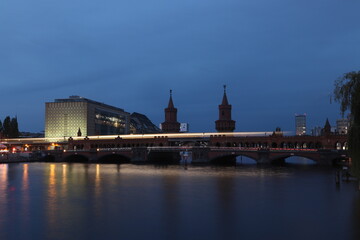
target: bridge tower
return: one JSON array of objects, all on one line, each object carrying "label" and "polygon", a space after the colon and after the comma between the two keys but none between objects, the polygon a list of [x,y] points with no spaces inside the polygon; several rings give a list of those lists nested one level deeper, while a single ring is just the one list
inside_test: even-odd
[{"label": "bridge tower", "polygon": [[172,90],[170,90],[170,97],[169,101],[168,106],[164,111],[165,111],[165,122],[162,123],[162,128],[163,132],[168,133],[178,133],[180,130],[180,124],[181,123],[177,122],[177,108],[175,108],[173,103],[172,96]]},{"label": "bridge tower", "polygon": [[224,85],[224,93],[221,105],[219,105],[219,119],[215,121],[216,126],[216,130],[219,132],[233,132],[235,128],[235,121],[231,119],[231,111],[232,107],[228,102],[227,96],[226,93],[226,85]]}]

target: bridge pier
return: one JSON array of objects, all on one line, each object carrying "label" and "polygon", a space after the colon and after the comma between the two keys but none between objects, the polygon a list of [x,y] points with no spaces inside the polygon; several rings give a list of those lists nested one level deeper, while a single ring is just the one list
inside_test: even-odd
[{"label": "bridge pier", "polygon": [[148,160],[148,151],[146,147],[138,147],[136,148],[132,148],[132,154],[131,163],[140,163],[147,162]]},{"label": "bridge pier", "polygon": [[94,150],[93,151],[89,151],[89,153],[87,155],[89,163],[94,163],[98,162],[98,157],[99,159],[98,154],[98,152]]},{"label": "bridge pier", "polygon": [[199,164],[209,163],[210,161],[209,155],[210,149],[206,147],[193,147],[191,151],[192,151],[192,163]]},{"label": "bridge pier", "polygon": [[260,150],[256,153],[258,154],[257,163],[258,164],[270,164],[271,162],[270,156],[270,152],[267,150]]}]

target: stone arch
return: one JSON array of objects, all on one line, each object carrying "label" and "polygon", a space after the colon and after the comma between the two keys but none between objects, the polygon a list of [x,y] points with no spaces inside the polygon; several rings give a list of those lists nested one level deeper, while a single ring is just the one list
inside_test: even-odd
[{"label": "stone arch", "polygon": [[45,155],[43,158],[42,156],[42,161],[49,162],[55,162],[55,156],[51,154],[49,154]]},{"label": "stone arch", "polygon": [[81,154],[73,154],[68,156],[63,159],[64,162],[89,162],[89,161],[88,157],[85,156]]},{"label": "stone arch", "polygon": [[317,149],[321,149],[322,147],[322,143],[320,142],[316,142],[315,147]]},{"label": "stone arch", "polygon": [[227,153],[210,159],[210,163],[214,164],[225,165],[235,165],[236,163],[236,158],[240,156],[243,156],[252,159],[256,162],[258,161],[251,156],[252,155],[244,154],[233,154]]},{"label": "stone arch", "polygon": [[160,152],[152,151],[148,154],[148,158],[149,162],[152,162],[158,164],[177,164],[180,162],[181,158],[180,154],[177,152]]},{"label": "stone arch", "polygon": [[121,154],[117,154],[111,153],[113,154],[102,155],[104,156],[99,157],[97,161],[103,163],[130,163],[131,159],[128,157]]},{"label": "stone arch", "polygon": [[300,157],[311,161],[311,163],[318,163],[316,158],[312,158],[306,155],[299,153],[285,153],[281,155],[279,155],[269,160],[273,164],[283,164],[287,163],[287,159],[294,157]]}]

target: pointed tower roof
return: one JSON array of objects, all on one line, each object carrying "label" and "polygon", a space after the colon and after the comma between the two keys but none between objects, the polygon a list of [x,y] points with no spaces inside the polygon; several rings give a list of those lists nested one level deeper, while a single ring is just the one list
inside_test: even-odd
[{"label": "pointed tower roof", "polygon": [[170,97],[168,105],[168,108],[174,108],[174,106],[172,98],[172,90],[170,90]]},{"label": "pointed tower roof", "polygon": [[226,85],[224,85],[224,93],[221,105],[229,105],[228,102],[227,96],[226,93]]},{"label": "pointed tower roof", "polygon": [[326,122],[324,128],[332,129],[331,128],[331,126],[327,117]]},{"label": "pointed tower roof", "polygon": [[328,119],[327,118],[325,125],[323,129],[323,134],[327,135],[331,134],[331,126]]}]

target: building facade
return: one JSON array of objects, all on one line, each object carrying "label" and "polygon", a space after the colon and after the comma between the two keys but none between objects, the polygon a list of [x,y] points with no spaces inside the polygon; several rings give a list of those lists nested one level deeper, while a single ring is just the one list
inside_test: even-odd
[{"label": "building facade", "polygon": [[135,112],[131,114],[130,129],[130,133],[133,134],[143,134],[160,133],[161,131],[161,129],[154,125],[148,117],[143,114],[142,114]]},{"label": "building facade", "polygon": [[60,137],[68,137],[82,135],[82,136],[105,135],[112,135],[127,134],[129,133],[130,119],[130,114],[119,108],[78,96],[71,96],[66,99],[57,99],[53,102],[49,102],[45,103],[45,138]]},{"label": "building facade", "polygon": [[311,131],[311,135],[314,136],[321,136],[322,130],[323,128],[319,126],[315,126]]},{"label": "building facade", "polygon": [[295,117],[295,125],[296,135],[299,136],[306,135],[306,114],[296,114]]},{"label": "building facade", "polygon": [[348,134],[349,127],[350,123],[348,119],[344,118],[345,119],[338,119],[336,122],[336,132],[339,134]]}]

